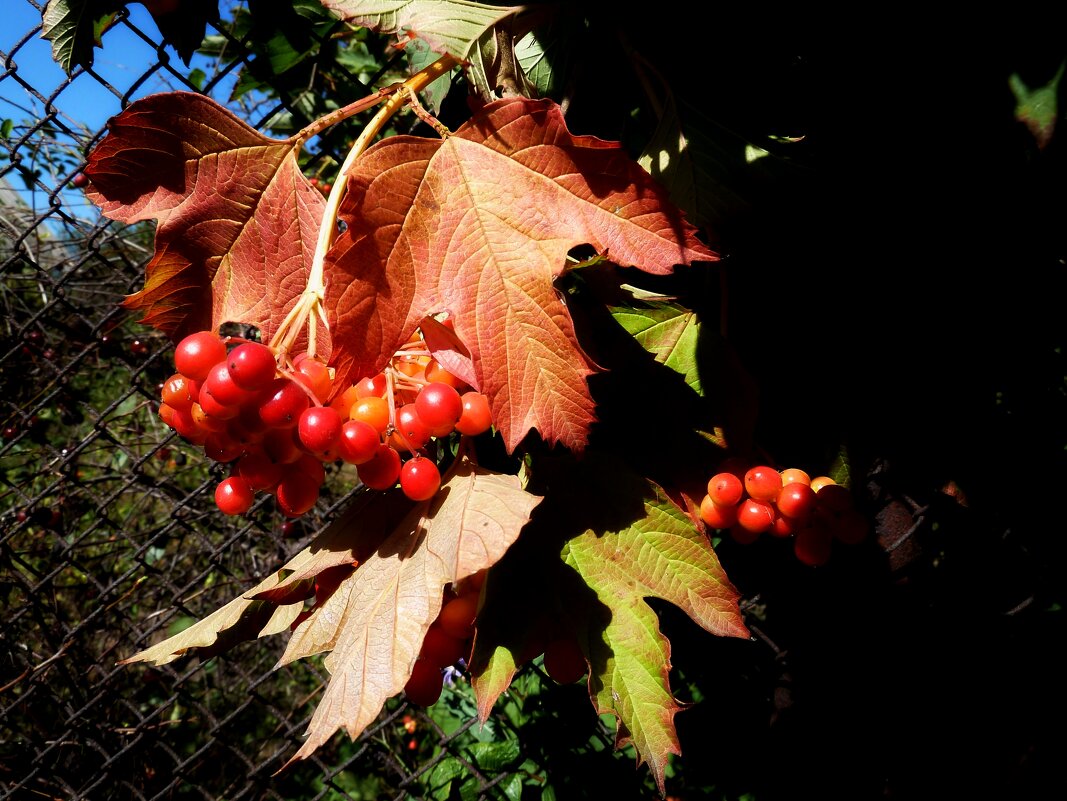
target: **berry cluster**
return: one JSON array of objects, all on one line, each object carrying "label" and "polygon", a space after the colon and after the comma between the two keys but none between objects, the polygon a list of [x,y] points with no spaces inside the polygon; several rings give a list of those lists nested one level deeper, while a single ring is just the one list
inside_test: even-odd
[{"label": "berry cluster", "polygon": [[398,483],[409,498],[420,501],[433,497],[442,482],[437,463],[425,455],[432,440],[457,432],[474,436],[492,427],[487,397],[470,389],[434,361],[417,333],[384,371],[336,393],[331,368],[308,353],[289,358],[262,343],[201,331],[186,336],[174,350],[175,373],[161,386],[160,418],[186,440],[202,447],[211,460],[232,465],[230,476],[217,484],[215,502],[225,514],[243,514],[251,508],[257,492],[272,493],[285,516],[300,517],[314,506],[325,478],[325,465],[339,460],[356,466],[361,483],[374,490],[389,490]]},{"label": "berry cluster", "polygon": [[446,590],[441,609],[437,618],[428,629],[405,690],[409,702],[423,706],[430,706],[440,698],[444,680],[443,670],[469,658],[472,644],[480,594],[487,571],[483,569],[464,579],[453,589]]},{"label": "berry cluster", "polygon": [[850,491],[827,476],[812,478],[803,470],[791,468],[780,471],[764,464],[749,468],[736,464],[727,465],[710,479],[700,506],[700,517],[709,527],[728,531],[734,540],[743,544],[753,543],[764,532],[780,538],[792,537],[795,555],[802,563],[812,566],[823,565],[829,560],[834,539],[846,544],[857,544],[866,538],[869,527],[865,517],[855,509]]}]

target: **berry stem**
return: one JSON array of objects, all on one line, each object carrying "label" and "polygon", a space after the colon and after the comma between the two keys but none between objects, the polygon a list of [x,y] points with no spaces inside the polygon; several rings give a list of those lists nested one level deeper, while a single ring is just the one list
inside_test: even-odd
[{"label": "berry stem", "polygon": [[[332,245],[337,232],[337,216],[345,190],[345,178],[359,156],[363,153],[392,117],[406,102],[423,119],[429,116],[417,102],[416,93],[458,64],[458,60],[446,54],[403,82],[383,88],[373,95],[329,114],[303,129],[290,140],[297,146],[328,127],[385,100],[383,105],[363,130],[348,153],[328,196],[305,289],[272,338],[270,345],[277,352],[287,353],[307,324],[308,353],[312,357],[316,356],[318,323],[328,330],[329,324],[322,304],[325,297],[324,267],[326,255]],[[439,123],[433,126],[442,137],[448,134],[447,129]]]}]

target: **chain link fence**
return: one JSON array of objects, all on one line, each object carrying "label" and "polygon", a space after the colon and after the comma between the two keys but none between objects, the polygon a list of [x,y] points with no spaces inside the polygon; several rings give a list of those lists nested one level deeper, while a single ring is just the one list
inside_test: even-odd
[{"label": "chain link fence", "polygon": [[[171,89],[201,92],[228,106],[257,128],[277,131],[288,115],[296,128],[315,117],[309,83],[267,71],[248,28],[215,21],[202,52],[184,64],[136,3],[119,13],[91,67],[59,71],[41,34],[42,2],[7,0],[0,41],[0,799],[446,799],[655,798],[655,787],[630,750],[614,752],[612,722],[596,718],[582,686],[557,687],[532,665],[520,673],[507,702],[481,727],[466,676],[455,673],[438,704],[426,710],[394,698],[358,741],[339,733],[307,760],[282,769],[299,746],[327,676],[319,661],[309,658],[275,669],[285,639],[270,638],[240,645],[221,657],[154,668],[117,663],[212,612],[274,570],[324,528],[357,492],[354,474],[334,465],[316,507],[297,523],[284,518],[265,495],[246,517],[220,515],[212,495],[222,471],[157,418],[160,385],[173,372],[171,342],[127,316],[119,302],[140,288],[153,247],[151,225],[118,226],[101,218],[76,185],[87,154],[103,135],[105,120],[139,97]],[[1049,787],[1064,787],[1057,761],[1064,735],[1039,736],[1043,708],[1063,711],[1042,694],[1056,674],[1062,615],[1047,600],[1061,595],[1062,545],[1048,546],[1046,521],[1017,517],[1014,529],[970,514],[960,500],[873,461],[877,469],[856,479],[878,536],[829,576],[742,556],[726,541],[721,556],[737,586],[768,589],[748,597],[744,608],[757,642],[714,642],[670,608],[656,608],[671,636],[674,666],[699,678],[709,705],[671,676],[681,700],[694,705],[676,719],[687,760],[668,772],[668,796],[743,799],[757,786],[778,797],[904,798],[968,786],[1041,797]],[[343,129],[323,134],[308,169],[326,172],[347,134]],[[381,76],[333,56],[331,70],[351,69],[345,92],[365,93]],[[943,750],[952,741],[988,770],[987,776]],[[316,27],[317,48],[328,53],[333,32]],[[301,75],[321,79],[314,62]]]},{"label": "chain link fence", "polygon": [[[279,83],[280,103],[246,95],[230,104],[237,71],[254,63],[250,44],[221,22],[208,32],[224,57],[181,65],[137,5],[121,12],[93,66],[61,75],[41,34],[42,3],[12,0],[0,48],[0,312],[0,605],[0,798],[273,799],[447,798],[518,798],[522,781],[537,783],[539,768],[520,752],[505,718],[477,728],[466,678],[458,673],[432,714],[396,699],[355,743],[340,734],[311,758],[275,775],[298,748],[326,674],[312,659],[273,670],[285,643],[274,638],[243,645],[225,658],[153,668],[119,666],[119,660],[198,619],[239,594],[306,544],[351,497],[355,481],[335,467],[315,509],[295,524],[263,501],[247,516],[227,518],[214,507],[213,490],[222,473],[157,419],[160,384],[173,372],[169,340],[129,319],[119,304],[124,296],[140,288],[152,249],[152,227],[120,227],[101,219],[76,186],[86,155],[103,134],[103,121],[146,93],[179,89],[202,92],[239,110],[254,126],[295,110],[296,99]],[[610,754],[611,733],[602,724],[582,747]],[[641,784],[628,762],[628,781]]]}]

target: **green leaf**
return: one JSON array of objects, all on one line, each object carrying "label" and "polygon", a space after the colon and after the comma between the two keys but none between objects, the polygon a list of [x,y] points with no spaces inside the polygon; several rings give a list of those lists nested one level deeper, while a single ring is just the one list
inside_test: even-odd
[{"label": "green leaf", "polygon": [[451,794],[451,785],[453,781],[466,773],[465,767],[454,757],[447,757],[435,765],[426,781],[426,785],[432,798],[438,801],[447,801]]},{"label": "green leaf", "polygon": [[10,137],[14,126],[14,121],[8,118],[3,120],[0,124],[0,138],[6,139]]},{"label": "green leaf", "polygon": [[120,0],[49,0],[42,14],[42,37],[51,43],[53,60],[69,75],[76,66],[89,67],[93,64],[93,48],[101,46],[101,35],[113,22],[118,10],[123,4]]},{"label": "green leaf", "polygon": [[[452,86],[452,73],[445,73],[426,86],[420,93],[424,100],[426,106],[433,114],[439,114],[445,97]],[[422,40],[415,40],[405,47],[408,54],[410,66],[413,73],[418,71],[428,66],[439,58],[439,54],[432,50],[430,46]]]},{"label": "green leaf", "polygon": [[498,786],[505,796],[511,801],[521,801],[522,791],[523,785],[521,775],[514,773],[501,782]]},{"label": "green leaf", "polygon": [[515,45],[515,57],[527,81],[539,97],[558,97],[575,67],[576,58],[580,51],[579,30],[584,23],[581,16],[564,8],[547,22],[521,38]]},{"label": "green leaf", "polygon": [[696,356],[696,351],[700,333],[700,323],[693,311],[676,304],[665,303],[644,305],[637,307],[612,307],[611,312],[616,321],[661,363],[673,369],[683,376],[687,385],[699,394],[703,394]]},{"label": "green leaf", "polygon": [[659,631],[658,618],[646,599],[654,596],[678,606],[707,631],[722,636],[749,637],[738,607],[739,594],[729,581],[708,541],[691,519],[651,483],[627,470],[621,461],[590,450],[579,460],[541,457],[532,472],[545,497],[519,539],[487,577],[471,663],[472,683],[478,696],[480,717],[486,717],[513,665],[541,652],[546,638],[573,634],[582,644],[590,666],[589,691],[597,713],[611,713],[618,718],[616,748],[633,745],[638,761],[648,763],[662,791],[668,757],[680,750],[672,718],[681,707],[669,688],[670,644]]},{"label": "green leaf", "polygon": [[518,742],[514,740],[507,740],[500,742],[481,742],[472,744],[465,749],[476,766],[483,771],[495,773],[508,769],[520,760],[521,752]]},{"label": "green leaf", "polygon": [[1058,114],[1058,90],[1067,62],[1060,65],[1052,79],[1046,85],[1031,89],[1016,72],[1009,77],[1009,84],[1016,101],[1015,115],[1017,120],[1025,124],[1034,136],[1040,149],[1045,147],[1053,135]]},{"label": "green leaf", "polygon": [[459,59],[465,58],[472,43],[489,27],[504,17],[517,11],[519,7],[496,6],[465,0],[322,0],[323,5],[342,19],[352,24],[369,28],[383,35],[398,35],[398,46],[405,46],[410,39],[424,39],[435,52],[450,54]]},{"label": "green leaf", "polygon": [[643,497],[644,515],[621,527],[590,529],[566,542],[562,552],[564,562],[575,571],[595,595],[580,608],[572,606],[576,617],[586,622],[586,648],[591,667],[589,686],[598,713],[613,713],[619,720],[615,747],[635,746],[639,763],[648,763],[661,792],[664,788],[665,769],[671,754],[681,754],[673,719],[681,708],[669,686],[670,644],[660,632],[657,615],[644,599],[654,596],[673,603],[709,632],[723,636],[749,637],[737,607],[739,593],[730,583],[706,537],[696,529],[692,521],[655,488],[607,463],[593,468],[602,478],[599,496],[586,502],[609,503],[612,496]]}]

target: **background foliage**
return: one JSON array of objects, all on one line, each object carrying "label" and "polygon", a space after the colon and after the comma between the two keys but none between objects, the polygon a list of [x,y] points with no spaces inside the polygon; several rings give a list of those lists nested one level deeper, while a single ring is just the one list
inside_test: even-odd
[{"label": "background foliage", "polygon": [[[569,127],[639,147],[655,134],[627,65],[631,48],[662,69],[657,77],[704,142],[697,207],[725,255],[723,285],[706,288],[707,314],[719,320],[736,355],[738,402],[754,413],[754,441],[775,463],[823,472],[843,453],[878,537],[813,572],[771,542],[718,545],[722,565],[742,592],[754,642],[711,639],[670,606],[656,606],[673,646],[673,687],[691,706],[676,717],[684,754],[668,771],[668,793],[683,798],[919,798],[950,791],[1045,796],[1067,789],[1057,766],[1064,742],[1058,678],[1062,673],[1064,544],[1054,505],[1063,482],[1066,408],[1061,304],[1067,251],[1058,75],[1067,47],[1008,21],[997,39],[1027,44],[990,50],[982,38],[947,48],[936,26],[923,37],[902,22],[887,25],[909,47],[800,51],[768,42],[748,21],[717,11],[707,29],[715,47],[590,4],[591,36],[570,50],[581,63],[614,65],[615,80],[579,70],[573,91],[597,100],[575,105]],[[69,77],[48,80],[19,66],[49,48],[31,25],[1,39],[0,243],[3,315],[0,469],[0,797],[98,798],[655,797],[654,787],[631,753],[612,754],[610,721],[596,721],[581,686],[557,687],[530,667],[482,731],[472,726],[473,701],[463,677],[426,713],[395,702],[357,744],[338,736],[306,763],[271,777],[297,746],[324,677],[312,662],[270,670],[278,655],[259,643],[198,665],[116,668],[115,661],[216,607],[299,547],[344,504],[352,477],[339,472],[315,512],[294,531],[269,506],[235,522],[212,511],[213,468],[161,426],[151,408],[169,365],[169,344],[122,314],[116,302],[140,286],[152,230],[104,225],[69,183],[100,131],[63,111],[76,93],[97,87],[113,113],[152,87],[202,90],[280,136],[390,77],[389,52],[379,39],[340,29],[318,3],[250,4],[205,25],[204,57],[161,44],[164,30],[137,6],[121,9],[90,66],[73,64]],[[329,177],[355,128],[343,125],[320,138],[304,167]],[[111,41],[140,42],[137,66],[109,71]],[[183,25],[215,16],[206,2]]]}]

